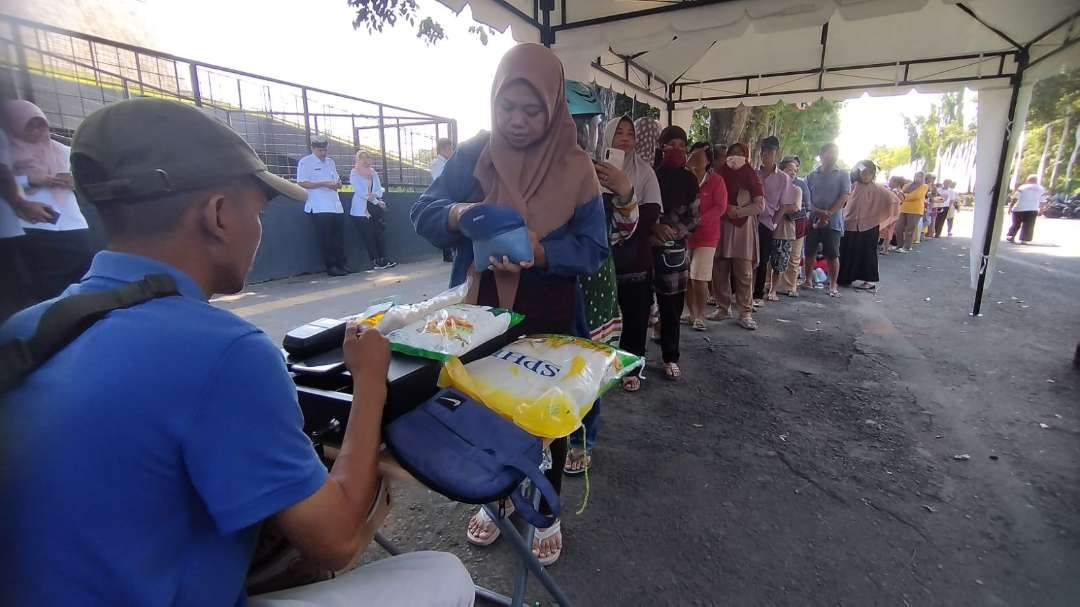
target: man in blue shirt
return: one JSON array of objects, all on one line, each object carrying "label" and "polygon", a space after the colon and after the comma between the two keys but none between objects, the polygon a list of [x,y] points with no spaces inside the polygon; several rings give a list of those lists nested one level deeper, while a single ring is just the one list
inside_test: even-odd
[{"label": "man in blue shirt", "polygon": [[[210,295],[241,290],[261,237],[260,212],[276,193],[303,201],[304,190],[269,173],[251,148],[227,126],[182,103],[146,98],[112,104],[87,117],[74,136],[71,161],[77,192],[99,210],[108,238],[108,249],[96,255],[86,276],[59,297],[111,290],[157,273],[172,277],[180,294],[109,312],[0,398],[0,479],[0,535],[8,545],[0,558],[0,605],[245,605],[244,582],[262,521],[271,520],[301,552],[330,569],[342,568],[357,555],[363,526],[378,491],[377,457],[389,354],[386,339],[374,331],[349,330],[343,349],[353,378],[354,398],[341,452],[328,474],[305,435],[294,388],[279,351],[257,327],[208,303]],[[471,604],[473,591],[468,574],[452,554],[418,553],[365,566],[330,581],[252,599],[252,604],[271,606],[283,601],[365,604]],[[53,299],[20,312],[0,328],[0,344],[32,336]]]},{"label": "man in blue shirt", "polygon": [[828,285],[828,294],[832,297],[840,297],[837,282],[839,267],[839,243],[844,230],[843,217],[843,209],[850,195],[851,183],[849,174],[836,166],[838,151],[836,144],[830,142],[822,146],[819,153],[820,165],[805,178],[810,194],[811,225],[806,235],[806,254],[804,260],[805,283],[803,288],[812,288],[812,274],[818,245],[821,244],[829,268]]}]

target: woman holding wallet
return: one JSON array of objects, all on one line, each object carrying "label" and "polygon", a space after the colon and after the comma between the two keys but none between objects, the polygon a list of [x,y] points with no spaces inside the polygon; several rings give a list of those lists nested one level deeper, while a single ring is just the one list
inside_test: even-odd
[{"label": "woman holding wallet", "polygon": [[[578,276],[595,273],[609,254],[607,224],[595,168],[589,156],[577,145],[576,130],[566,102],[562,64],[551,51],[537,44],[520,44],[506,53],[497,70],[492,89],[492,129],[461,145],[440,176],[412,207],[411,216],[416,232],[438,248],[455,248],[456,254],[450,277],[451,287],[469,282],[467,302],[513,309],[526,317],[519,329],[526,333],[573,334],[578,310]],[[513,208],[524,218],[532,251],[532,260],[495,259],[474,259],[472,242],[461,230],[461,217],[479,204]],[[538,530],[533,549],[542,564],[555,563],[562,550],[561,524],[557,521],[551,528]],[[488,545],[500,534],[482,508],[469,522],[467,537],[473,544]],[[550,443],[553,466],[546,475],[559,492],[567,443],[564,437]]]},{"label": "woman holding wallet", "polygon": [[757,217],[764,209],[764,188],[758,173],[749,164],[749,149],[744,143],[733,143],[728,148],[725,163],[719,172],[725,183],[728,196],[728,207],[721,223],[721,236],[716,252],[713,276],[713,287],[717,302],[717,310],[707,318],[719,321],[729,318],[733,291],[738,310],[738,324],[748,330],[754,330],[758,327],[752,316],[753,308],[752,303],[754,270],[760,261],[759,256]]}]

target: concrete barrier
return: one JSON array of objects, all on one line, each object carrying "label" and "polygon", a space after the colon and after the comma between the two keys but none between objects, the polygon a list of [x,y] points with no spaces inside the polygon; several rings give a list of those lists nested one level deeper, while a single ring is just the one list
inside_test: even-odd
[{"label": "concrete barrier", "polygon": [[[272,200],[262,217],[263,237],[248,282],[259,282],[324,271],[321,255],[311,218],[303,212],[303,204],[279,197]],[[389,256],[399,262],[417,261],[442,254],[415,233],[408,215],[412,205],[420,197],[420,192],[388,192],[383,196],[387,206],[386,242]],[[351,206],[352,193],[340,193],[346,213],[343,217],[345,249],[349,265],[357,270],[366,269],[371,265],[358,232],[347,214]],[[105,243],[100,221],[91,205],[85,205],[83,210],[91,227],[91,237],[96,249],[104,248]]]}]

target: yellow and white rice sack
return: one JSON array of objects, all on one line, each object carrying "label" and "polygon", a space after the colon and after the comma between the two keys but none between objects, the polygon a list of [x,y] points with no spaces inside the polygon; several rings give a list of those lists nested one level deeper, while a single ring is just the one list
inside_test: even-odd
[{"label": "yellow and white rice sack", "polygon": [[439,386],[456,388],[513,421],[518,426],[534,435],[549,438],[560,438],[575,431],[596,400],[630,371],[642,364],[641,358],[610,346],[582,338],[560,335],[539,335],[522,338],[489,356],[464,365],[456,358],[448,359],[440,375]]}]

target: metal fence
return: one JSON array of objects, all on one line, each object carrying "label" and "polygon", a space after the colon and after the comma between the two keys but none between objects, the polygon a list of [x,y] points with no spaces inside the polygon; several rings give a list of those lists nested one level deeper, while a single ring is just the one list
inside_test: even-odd
[{"label": "metal fence", "polygon": [[204,108],[229,124],[248,141],[272,171],[286,178],[294,178],[297,161],[309,152],[310,137],[319,133],[331,139],[329,152],[346,178],[356,150],[367,150],[386,185],[424,186],[431,182],[427,166],[434,157],[438,138],[457,140],[456,121],[431,114],[209,64],[12,17],[0,16],[0,69],[9,94],[33,101],[46,113],[56,134],[69,135],[87,114],[109,103],[141,95],[174,99]]}]

